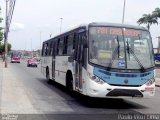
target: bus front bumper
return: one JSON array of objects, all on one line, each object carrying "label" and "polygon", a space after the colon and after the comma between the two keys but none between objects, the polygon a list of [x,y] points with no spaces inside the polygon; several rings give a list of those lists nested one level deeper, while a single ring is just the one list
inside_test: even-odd
[{"label": "bus front bumper", "polygon": [[155,83],[151,84],[153,85],[147,86],[145,84],[139,87],[135,87],[119,86],[112,86],[106,83],[102,84],[99,84],[91,80],[90,80],[87,88],[88,88],[86,92],[87,95],[91,97],[108,98],[106,97],[113,98],[150,98],[154,96],[155,92]]}]

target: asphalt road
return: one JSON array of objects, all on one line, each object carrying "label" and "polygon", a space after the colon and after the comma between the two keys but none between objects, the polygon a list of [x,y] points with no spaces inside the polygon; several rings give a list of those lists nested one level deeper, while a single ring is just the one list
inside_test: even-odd
[{"label": "asphalt road", "polygon": [[[33,119],[63,119],[67,120],[76,119],[82,120],[80,119],[90,119],[94,120],[101,119],[107,120],[114,119],[122,119],[122,117],[128,117],[126,116],[122,116],[120,115],[136,114],[141,115],[146,114],[144,115],[151,114],[160,114],[160,89],[159,87],[156,88],[156,92],[155,96],[151,99],[90,99],[88,100],[82,96],[77,94],[76,96],[72,97],[67,93],[65,88],[62,86],[56,83],[48,84],[44,76],[41,74],[40,70],[40,66],[39,64],[38,68],[31,67],[27,67],[26,63],[27,62],[23,61],[19,64],[13,63],[9,63],[9,66],[15,76],[18,76],[19,78],[22,82],[25,88],[27,96],[31,102],[33,107],[38,111],[39,115],[31,115],[30,116],[30,117],[34,116],[35,118]],[[28,115],[22,115],[21,117],[24,119]],[[158,116],[160,120],[160,115]]]}]

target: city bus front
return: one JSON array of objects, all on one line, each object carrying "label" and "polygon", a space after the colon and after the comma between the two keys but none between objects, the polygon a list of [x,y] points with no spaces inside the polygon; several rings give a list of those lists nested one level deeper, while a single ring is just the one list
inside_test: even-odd
[{"label": "city bus front", "polygon": [[118,26],[89,26],[89,49],[88,58],[90,63],[88,66],[89,86],[86,93],[90,96],[97,97],[134,97],[145,98],[154,96],[155,90],[155,76],[153,50],[151,37],[149,31],[143,28],[138,27]]},{"label": "city bus front", "polygon": [[21,59],[21,57],[20,53],[11,53],[11,63],[20,63]]}]

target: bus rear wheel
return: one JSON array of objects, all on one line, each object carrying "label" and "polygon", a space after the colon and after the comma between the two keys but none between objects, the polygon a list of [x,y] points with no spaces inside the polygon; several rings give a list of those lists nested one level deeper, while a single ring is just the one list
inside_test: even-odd
[{"label": "bus rear wheel", "polygon": [[66,86],[68,91],[71,95],[72,97],[73,95],[73,91],[74,93],[73,88],[73,78],[71,73],[67,73],[66,80]]},{"label": "bus rear wheel", "polygon": [[47,67],[46,72],[46,77],[47,83],[51,84],[51,82],[49,74],[49,69]]}]

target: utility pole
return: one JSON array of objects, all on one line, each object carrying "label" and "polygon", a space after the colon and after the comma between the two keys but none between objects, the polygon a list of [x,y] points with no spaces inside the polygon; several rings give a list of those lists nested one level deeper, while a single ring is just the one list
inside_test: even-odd
[{"label": "utility pole", "polygon": [[[7,68],[7,62],[8,48],[8,35],[9,29],[11,22],[12,18],[15,5],[16,0],[5,0],[6,2],[6,13],[5,26],[4,41],[5,50],[4,55],[5,68]],[[8,3],[10,3],[9,10],[8,9]]]},{"label": "utility pole", "polygon": [[125,12],[125,8],[126,0],[124,0],[123,10],[122,23],[123,25],[124,23]]},{"label": "utility pole", "polygon": [[5,68],[7,68],[7,61],[8,47],[8,34],[9,30],[8,25],[8,4],[9,0],[6,0],[6,14],[5,27],[4,41],[5,49],[4,58],[5,64]]}]

